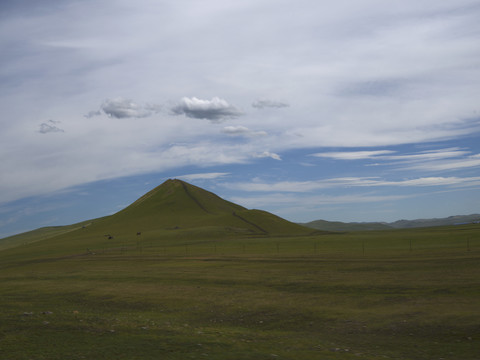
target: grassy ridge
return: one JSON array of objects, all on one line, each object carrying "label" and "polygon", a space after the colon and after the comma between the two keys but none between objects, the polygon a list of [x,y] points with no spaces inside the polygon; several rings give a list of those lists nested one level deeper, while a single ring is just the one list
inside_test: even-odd
[{"label": "grassy ridge", "polygon": [[99,242],[89,253],[77,247],[97,230],[92,225],[77,232],[67,245],[61,236],[50,240],[0,252],[0,358],[11,359],[159,359],[211,358],[215,359],[477,359],[480,335],[480,225],[410,230],[366,232],[289,237],[259,236],[240,236],[236,233],[214,236],[216,229],[205,227],[199,237],[194,237],[195,229],[157,230],[125,241],[115,236],[111,247],[103,249]]},{"label": "grassy ridge", "polygon": [[385,230],[392,229],[392,227],[386,224],[377,222],[353,223],[347,223],[336,221],[317,220],[306,223],[302,223],[302,225],[313,228],[318,230],[331,231],[347,231],[380,230]]},{"label": "grassy ridge", "polygon": [[441,226],[447,226],[465,224],[480,223],[480,214],[471,214],[469,215],[458,215],[445,218],[420,219],[410,220],[400,220],[388,223],[372,222],[365,222],[361,223],[355,222],[351,222],[347,223],[335,221],[317,220],[301,224],[318,230],[331,231],[350,231],[373,230],[401,229],[410,228],[430,227]]}]

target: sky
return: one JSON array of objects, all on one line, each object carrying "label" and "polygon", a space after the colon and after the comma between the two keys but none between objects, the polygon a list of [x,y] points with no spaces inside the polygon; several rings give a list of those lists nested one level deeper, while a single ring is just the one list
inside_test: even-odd
[{"label": "sky", "polygon": [[480,212],[480,1],[464,0],[347,1],[289,0],[178,0],[174,1],[144,0],[4,0],[0,7],[0,238],[44,226],[64,225],[115,213],[169,178],[180,178],[245,207],[267,210],[290,221],[305,222],[319,219],[357,222],[442,217]]}]

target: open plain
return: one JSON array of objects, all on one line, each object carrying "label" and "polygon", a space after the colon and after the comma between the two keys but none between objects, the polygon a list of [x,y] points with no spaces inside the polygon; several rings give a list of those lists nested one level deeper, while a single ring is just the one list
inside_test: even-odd
[{"label": "open plain", "polygon": [[204,240],[180,239],[158,241],[144,239],[91,250],[75,249],[70,253],[28,256],[18,248],[1,253],[0,292],[0,356],[5,359],[175,359],[198,358],[223,359],[386,359],[478,359],[480,339],[480,225],[449,228],[321,235],[301,238],[259,238]]},{"label": "open plain", "polygon": [[[235,222],[241,215],[246,227],[241,228],[225,221],[223,230],[204,221],[205,226],[160,228],[138,229],[139,223],[150,224],[145,208],[150,201],[173,213],[179,203],[192,211],[192,218],[198,219],[202,211],[208,218],[226,204],[199,189],[175,183],[173,187],[160,189],[113,216],[66,227],[38,230],[39,241],[35,241],[35,232],[21,235],[9,240],[10,248],[0,251],[0,359],[347,359],[480,359],[480,224],[416,229],[336,233],[320,232],[285,235],[272,233],[273,215],[236,208]],[[279,221],[278,227],[285,231],[299,228]],[[106,229],[118,229],[115,234],[106,233]]]}]

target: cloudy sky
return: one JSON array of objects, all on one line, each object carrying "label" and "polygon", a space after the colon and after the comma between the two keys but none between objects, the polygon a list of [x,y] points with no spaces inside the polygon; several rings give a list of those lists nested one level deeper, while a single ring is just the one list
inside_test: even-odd
[{"label": "cloudy sky", "polygon": [[181,178],[244,206],[263,209],[293,221],[329,220],[352,221],[384,221],[480,213],[480,2],[469,0],[339,1],[295,0],[196,1],[112,0],[7,0],[0,3],[0,237],[42,226],[67,224],[116,212],[168,178]]}]

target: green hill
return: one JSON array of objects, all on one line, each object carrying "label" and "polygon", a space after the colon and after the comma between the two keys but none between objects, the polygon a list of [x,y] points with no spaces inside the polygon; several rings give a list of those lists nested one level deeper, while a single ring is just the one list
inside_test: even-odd
[{"label": "green hill", "polygon": [[141,197],[129,206],[113,215],[69,226],[41,229],[1,240],[10,245],[21,245],[15,252],[21,251],[28,246],[28,253],[45,254],[69,254],[101,249],[109,249],[128,246],[136,246],[140,243],[158,244],[163,243],[224,239],[241,236],[245,237],[272,236],[307,235],[313,233],[312,229],[293,223],[267,212],[259,210],[250,210],[221,198],[213,193],[182,181],[174,179],[165,182]]},{"label": "green hill", "polygon": [[[241,206],[225,200],[215,194],[180,180],[168,180],[143,196],[126,208],[115,214],[103,220],[97,225],[113,233],[133,232],[147,232],[197,229],[201,232],[206,228],[222,230],[229,233],[235,232],[254,235],[304,234],[311,233],[311,229],[287,221],[267,212],[256,210],[248,210]],[[91,228],[97,228],[96,223]]]}]

